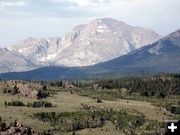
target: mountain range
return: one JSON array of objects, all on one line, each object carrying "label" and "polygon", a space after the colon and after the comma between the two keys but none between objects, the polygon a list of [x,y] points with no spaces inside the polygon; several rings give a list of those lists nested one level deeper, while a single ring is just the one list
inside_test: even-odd
[{"label": "mountain range", "polygon": [[180,30],[178,30],[174,32],[163,38],[162,38],[155,42],[135,50],[129,53],[114,59],[105,62],[99,63],[95,65],[82,67],[70,67],[50,66],[41,68],[30,71],[24,72],[17,72],[0,74],[0,78],[3,79],[10,79],[43,80],[51,80],[66,79],[70,79],[80,77],[85,77],[97,75],[100,76],[104,74],[109,74],[111,73],[115,75],[125,75],[145,73],[155,74],[158,73],[180,73]]},{"label": "mountain range", "polygon": [[94,66],[93,67],[93,71],[99,73],[110,72],[114,72],[118,71],[119,72],[131,73],[135,72],[138,73],[142,72],[149,73],[158,73],[162,72],[167,73],[176,73],[180,72],[180,30],[178,30],[161,39],[152,44],[146,46],[138,49],[128,54],[106,62],[98,64]]},{"label": "mountain range", "polygon": [[25,71],[37,68],[39,67],[33,63],[29,60],[25,58],[25,57],[11,51],[5,48],[0,48],[0,73],[8,72],[13,71]]},{"label": "mountain range", "polygon": [[121,21],[116,20],[111,18],[104,18],[102,19],[96,19],[85,25],[80,25],[76,27],[70,32],[61,38],[59,37],[55,38],[51,38],[39,39],[31,37],[25,40],[19,42],[4,49],[3,48],[2,56],[6,58],[5,62],[1,57],[0,60],[0,73],[11,72],[15,72],[26,71],[48,66],[74,67],[91,66],[99,63],[104,62],[117,58],[133,51],[137,49],[152,43],[160,39],[162,37],[148,28],[137,27],[129,25]]}]

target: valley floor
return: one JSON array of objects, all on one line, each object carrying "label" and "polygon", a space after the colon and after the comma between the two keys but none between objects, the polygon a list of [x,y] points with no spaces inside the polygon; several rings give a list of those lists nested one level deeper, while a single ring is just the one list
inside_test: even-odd
[{"label": "valley floor", "polygon": [[[34,113],[39,112],[72,112],[80,110],[82,107],[82,103],[87,105],[89,106],[93,106],[99,108],[112,108],[116,110],[125,108],[126,109],[136,110],[137,111],[143,113],[146,117],[147,119],[152,120],[157,120],[161,122],[162,122],[167,119],[168,119],[169,115],[167,115],[166,110],[151,105],[151,103],[147,102],[128,100],[124,100],[120,99],[116,101],[109,101],[103,100],[103,102],[101,103],[97,103],[96,100],[91,98],[87,97],[80,96],[76,94],[72,94],[68,92],[59,92],[58,94],[48,98],[47,100],[56,105],[57,105],[57,107],[47,108],[39,108],[17,107],[5,107],[4,105],[4,101],[16,100],[20,100],[26,103],[32,101],[32,99],[21,96],[4,95],[0,94],[0,116],[5,120],[9,122],[16,120],[28,126],[33,127],[35,131],[40,131],[45,129],[49,129],[52,127],[47,123],[41,122],[37,120],[32,119],[28,116],[30,116]],[[94,135],[98,135],[102,134],[104,135],[108,134],[119,135],[121,131],[113,130],[114,128],[111,123],[107,123],[107,125],[101,128],[91,129],[92,130],[87,129],[81,130],[77,132],[77,133],[81,135],[85,134]]]},{"label": "valley floor", "polygon": [[170,77],[165,78],[159,77],[154,78],[150,77],[142,80],[139,79],[133,80],[134,79],[108,80],[81,82],[59,81],[48,82],[38,81],[39,82],[32,81],[0,81],[0,134],[7,135],[11,135],[13,131],[13,135],[19,135],[18,132],[27,132],[21,135],[102,135],[155,135],[153,134],[162,135],[165,131],[165,120],[174,119],[180,119],[180,114],[179,85],[180,83],[179,78],[172,76],[172,80]]}]

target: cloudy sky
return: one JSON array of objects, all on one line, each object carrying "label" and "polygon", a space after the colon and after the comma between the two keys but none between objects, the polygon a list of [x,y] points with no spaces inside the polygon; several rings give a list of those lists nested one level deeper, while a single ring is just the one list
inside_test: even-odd
[{"label": "cloudy sky", "polygon": [[4,47],[11,44],[28,37],[54,37],[63,36],[67,32],[71,30],[74,26],[87,23],[92,20],[96,18],[110,17],[115,19],[120,20],[132,25],[146,27],[150,28],[154,30],[160,34],[165,35],[176,30],[180,28],[180,0],[0,0],[0,47]]}]

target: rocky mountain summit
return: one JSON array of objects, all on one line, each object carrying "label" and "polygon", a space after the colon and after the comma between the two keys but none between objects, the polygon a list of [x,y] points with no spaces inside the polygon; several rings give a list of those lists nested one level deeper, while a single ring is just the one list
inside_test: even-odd
[{"label": "rocky mountain summit", "polygon": [[114,77],[131,75],[132,76],[146,74],[170,73],[180,73],[180,30],[178,30],[173,33],[172,33],[165,37],[151,44],[135,50],[125,55],[119,57],[112,60],[100,63],[95,65],[84,67],[66,67],[52,66],[41,68],[26,72],[0,74],[0,78],[3,79],[12,80],[24,80],[28,79],[37,80],[50,80],[69,79],[83,77],[99,77],[112,75]]},{"label": "rocky mountain summit", "polygon": [[53,38],[41,39],[29,38],[12,46],[8,47],[9,51],[11,51],[21,55],[33,63],[40,66],[44,66],[57,65],[68,67],[79,66],[87,66],[92,65],[110,60],[126,54],[134,50],[156,41],[161,38],[161,36],[149,29],[145,28],[131,26],[123,22],[114,19],[108,18],[104,18],[102,19],[98,19],[94,20],[88,24],[84,25],[80,25],[74,28],[71,32],[67,33],[64,37],[60,38]]}]

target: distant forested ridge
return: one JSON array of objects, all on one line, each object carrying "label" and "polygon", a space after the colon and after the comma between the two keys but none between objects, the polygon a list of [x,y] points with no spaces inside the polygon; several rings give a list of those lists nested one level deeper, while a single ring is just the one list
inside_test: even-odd
[{"label": "distant forested ridge", "polygon": [[86,82],[82,83],[73,83],[73,85],[80,87],[90,87],[96,85],[100,88],[105,89],[120,89],[124,88],[128,90],[130,91],[128,92],[141,92],[142,95],[147,96],[152,96],[157,95],[161,96],[170,95],[180,95],[180,74],[170,74],[166,75],[161,75],[145,77],[138,77],[132,78],[134,77],[128,78],[111,79],[107,80],[98,80],[90,83]]}]

